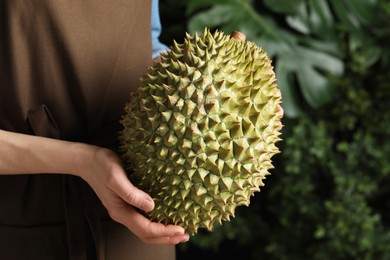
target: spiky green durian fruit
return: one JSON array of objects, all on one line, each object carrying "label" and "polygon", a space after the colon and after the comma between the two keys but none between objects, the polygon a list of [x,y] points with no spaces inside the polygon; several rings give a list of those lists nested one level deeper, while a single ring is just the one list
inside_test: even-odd
[{"label": "spiky green durian fruit", "polygon": [[251,196],[260,189],[272,166],[271,157],[279,151],[275,143],[280,140],[281,119],[283,114],[280,104],[281,96],[276,84],[275,76],[271,62],[266,53],[253,42],[238,40],[219,31],[212,34],[206,28],[202,35],[187,35],[183,44],[174,43],[169,52],[161,56],[161,61],[148,68],[147,74],[142,78],[139,90],[131,95],[121,122],[124,128],[120,135],[121,146],[124,160],[132,171],[130,177],[133,183],[152,196],[155,201],[155,209],[148,214],[151,219],[166,224],[175,224],[184,227],[188,233],[195,234],[199,228],[212,229],[215,222],[220,223],[234,215],[236,207],[242,205],[249,205]]}]

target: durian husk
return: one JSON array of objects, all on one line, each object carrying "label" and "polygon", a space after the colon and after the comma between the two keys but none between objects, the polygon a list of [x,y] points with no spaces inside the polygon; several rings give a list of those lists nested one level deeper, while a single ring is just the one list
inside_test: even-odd
[{"label": "durian husk", "polygon": [[280,140],[281,121],[283,113],[280,94],[271,62],[265,51],[252,42],[231,37],[220,31],[211,32],[206,28],[201,36],[187,34],[182,44],[174,42],[170,50],[160,56],[161,60],[148,68],[147,72],[140,82],[139,90],[131,94],[130,101],[126,104],[124,116],[121,121],[123,128],[120,134],[121,149],[123,153],[123,158],[131,174],[130,179],[137,186],[152,196],[155,202],[155,209],[147,214],[150,219],[167,224],[180,225],[193,235],[201,228],[212,230],[215,224],[231,218],[234,214],[237,206],[250,205],[250,198],[264,186],[264,180],[273,167],[271,157],[280,152],[276,144]]}]

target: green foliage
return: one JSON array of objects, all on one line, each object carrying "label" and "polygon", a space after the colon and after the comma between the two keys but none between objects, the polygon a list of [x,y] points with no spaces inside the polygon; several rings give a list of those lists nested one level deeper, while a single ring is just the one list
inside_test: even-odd
[{"label": "green foliage", "polygon": [[[384,82],[379,73],[374,76],[375,70],[366,75],[359,75],[352,73],[347,78],[337,82],[338,94],[333,104],[298,120],[291,128],[291,133],[286,141],[281,161],[285,171],[280,174],[270,190],[271,201],[282,201],[281,207],[282,211],[276,212],[282,215],[285,221],[281,221],[284,233],[289,232],[288,240],[284,240],[283,236],[277,235],[271,246],[278,259],[284,259],[283,251],[292,252],[285,247],[301,248],[304,241],[306,252],[294,252],[292,256],[316,259],[371,259],[375,258],[386,259],[390,257],[388,220],[383,219],[385,209],[381,208],[379,198],[384,195],[379,186],[390,177],[390,163],[387,158],[390,153],[390,144],[385,142],[390,136],[390,108],[389,103],[390,93],[389,76]],[[294,183],[301,188],[294,193],[294,189],[288,186]],[[291,204],[298,208],[286,212],[284,208],[291,208]],[[303,225],[307,226],[305,234],[300,232]],[[303,198],[302,202],[297,197]]]},{"label": "green foliage", "polygon": [[198,259],[198,254],[228,256],[237,252],[245,259],[390,259],[390,123],[390,2],[386,0],[266,0],[262,1],[230,0],[186,0],[188,30],[197,31],[205,26],[229,32],[239,29],[265,49],[274,59],[278,84],[282,88],[283,104],[288,116],[284,120],[283,141],[279,143],[282,153],[274,157],[275,168],[265,182],[265,187],[252,198],[250,207],[237,208],[236,217],[220,226],[213,233],[202,232],[191,239],[189,244],[179,246],[179,259]]}]

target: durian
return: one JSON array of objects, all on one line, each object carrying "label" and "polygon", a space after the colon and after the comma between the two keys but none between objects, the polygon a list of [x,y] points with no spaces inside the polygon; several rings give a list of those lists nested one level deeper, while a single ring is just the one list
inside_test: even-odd
[{"label": "durian", "polygon": [[139,89],[132,93],[121,121],[123,128],[119,136],[124,161],[131,172],[130,179],[134,184],[152,196],[155,202],[155,208],[147,216],[154,221],[182,226],[187,232],[193,235],[201,228],[212,230],[216,222],[220,224],[234,215],[237,206],[250,204],[250,197],[264,185],[264,180],[273,166],[270,157],[280,152],[275,143],[279,141],[283,111],[281,107],[281,96],[271,62],[264,50],[252,42],[238,39],[219,31],[211,32],[207,27],[202,34],[186,35],[183,43],[174,42],[168,52],[161,55],[159,62],[154,63],[140,81]]}]

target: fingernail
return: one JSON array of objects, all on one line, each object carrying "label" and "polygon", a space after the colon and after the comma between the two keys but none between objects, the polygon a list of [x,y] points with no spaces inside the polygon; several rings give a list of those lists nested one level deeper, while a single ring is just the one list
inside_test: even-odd
[{"label": "fingernail", "polygon": [[176,231],[174,235],[176,236],[185,234],[185,232],[184,228],[181,228],[180,226],[180,230]]},{"label": "fingernail", "polygon": [[153,211],[154,205],[154,201],[152,199],[148,198],[147,197],[144,201],[144,210],[147,212],[151,211],[152,209]]},{"label": "fingernail", "polygon": [[189,236],[188,234],[182,241],[183,242],[188,242],[190,237]]}]

